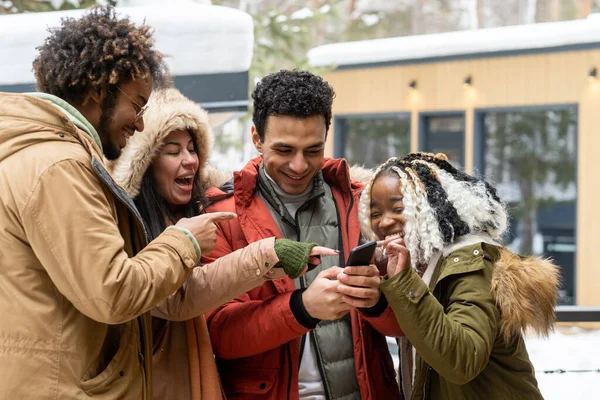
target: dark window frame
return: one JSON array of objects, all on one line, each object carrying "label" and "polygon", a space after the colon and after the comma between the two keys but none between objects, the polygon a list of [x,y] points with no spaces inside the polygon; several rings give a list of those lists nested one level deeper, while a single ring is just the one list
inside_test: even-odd
[{"label": "dark window frame", "polygon": [[466,161],[466,135],[467,125],[466,110],[456,110],[428,111],[418,113],[418,151],[427,151],[426,148],[428,141],[428,119],[434,117],[462,117],[464,121],[463,146],[461,153],[462,157],[461,164],[464,168]]}]

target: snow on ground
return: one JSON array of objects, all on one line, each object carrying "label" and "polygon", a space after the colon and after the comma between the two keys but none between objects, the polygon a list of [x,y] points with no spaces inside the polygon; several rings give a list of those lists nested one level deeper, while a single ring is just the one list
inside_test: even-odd
[{"label": "snow on ground", "polygon": [[[540,389],[546,400],[580,400],[596,399],[600,398],[600,330],[585,330],[577,328],[559,328],[547,339],[532,337],[525,338],[531,361],[535,368]],[[589,372],[543,373],[550,370],[594,370],[597,372]]]},{"label": "snow on ground", "polygon": [[[526,337],[526,343],[530,358],[536,371],[536,377],[545,400],[590,400],[600,398],[600,330],[586,330],[578,328],[559,327],[547,338],[542,338],[530,336]],[[392,355],[396,369],[398,368],[398,358],[395,340],[388,337],[388,346]],[[547,373],[543,371],[555,371],[560,370],[568,371],[564,373]],[[596,372],[568,372],[573,370],[593,370]]]}]

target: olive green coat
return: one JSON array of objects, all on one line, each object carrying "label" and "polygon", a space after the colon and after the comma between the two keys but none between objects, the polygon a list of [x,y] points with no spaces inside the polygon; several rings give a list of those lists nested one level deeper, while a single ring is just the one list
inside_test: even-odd
[{"label": "olive green coat", "polygon": [[542,399],[521,332],[526,326],[541,334],[546,334],[552,329],[558,281],[557,268],[547,260],[520,257],[501,247],[479,242],[460,247],[456,245],[442,254],[431,277],[429,286],[410,268],[383,282],[381,288],[392,308],[400,326],[416,352],[412,399],[442,399],[446,400],[481,399]]}]

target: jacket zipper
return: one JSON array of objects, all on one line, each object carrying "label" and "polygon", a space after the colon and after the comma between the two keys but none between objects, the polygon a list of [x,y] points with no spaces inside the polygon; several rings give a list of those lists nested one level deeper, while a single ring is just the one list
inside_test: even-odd
[{"label": "jacket zipper", "polygon": [[143,382],[142,387],[142,399],[147,400],[148,398],[147,390],[146,383],[147,385],[146,378],[145,361],[142,352],[138,352],[138,361],[139,359],[141,369]]},{"label": "jacket zipper", "polygon": [[291,345],[288,345],[288,365],[289,363],[288,371],[289,369],[288,378],[288,387],[287,400],[291,400],[291,386],[293,373],[292,368],[292,360],[291,349]]},{"label": "jacket zipper", "polygon": [[[288,362],[289,366],[288,383],[288,388],[287,399],[290,400],[291,398],[293,370],[292,356],[291,352],[292,348],[290,343],[288,346]],[[300,230],[298,227],[298,220],[297,216],[298,212],[304,205],[300,207],[300,209],[296,211],[296,215],[294,216],[295,226],[292,228],[296,231],[296,236],[298,243],[300,240]],[[306,337],[304,334],[301,338],[299,353],[299,368],[301,361],[303,348]],[[300,276],[300,288],[303,289],[305,285],[305,278]]]},{"label": "jacket zipper", "polygon": [[427,400],[429,397],[428,389],[428,385],[430,377],[431,367],[427,365],[425,378],[423,386],[423,400]]},{"label": "jacket zipper", "polygon": [[[351,184],[348,173],[346,173],[346,180],[347,186],[350,192],[350,201],[349,206],[347,211],[346,220],[348,222],[350,218],[350,214],[354,205],[354,196],[352,192],[351,185]],[[346,226],[347,236],[350,237],[349,229],[349,225],[347,222]],[[337,210],[337,205],[336,208]],[[340,241],[341,243],[341,238]]]},{"label": "jacket zipper", "polygon": [[[129,222],[133,227],[136,223],[144,234],[146,243],[142,243],[143,247],[150,242],[150,237],[143,223],[140,215],[134,204],[119,189],[101,163],[92,155],[92,168],[95,170],[96,174],[114,196],[115,200],[119,202],[129,210]],[[142,400],[148,400],[148,393],[146,371],[145,359],[144,355],[146,339],[144,329],[144,323],[140,315],[137,319],[140,342],[140,348],[138,352],[138,357],[142,374]],[[132,247],[135,248],[134,229],[131,229],[131,235]],[[132,218],[134,223],[132,225]]]},{"label": "jacket zipper", "polygon": [[142,388],[143,388],[142,393],[142,397],[144,400],[148,399],[147,386],[146,367],[144,353],[147,344],[144,329],[144,324],[141,316],[137,318],[138,327],[140,338],[140,347],[138,351],[138,358],[142,374],[143,383]]}]

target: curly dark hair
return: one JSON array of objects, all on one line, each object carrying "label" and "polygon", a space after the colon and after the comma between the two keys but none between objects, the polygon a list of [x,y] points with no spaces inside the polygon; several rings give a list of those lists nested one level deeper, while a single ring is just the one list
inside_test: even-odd
[{"label": "curly dark hair", "polygon": [[81,104],[89,92],[105,85],[113,86],[134,79],[145,79],[150,76],[154,79],[154,87],[168,83],[170,79],[162,54],[153,47],[153,33],[148,25],[137,26],[127,17],[120,18],[111,6],[92,8],[80,18],[62,18],[60,27],[48,28],[49,34],[42,46],[37,47],[39,54],[33,62],[33,68],[36,78],[38,90],[55,95],[71,103]]},{"label": "curly dark hair", "polygon": [[252,94],[254,102],[253,122],[260,139],[264,142],[265,127],[268,116],[282,115],[303,118],[318,115],[323,115],[327,133],[331,124],[332,112],[332,104],[335,97],[334,88],[321,78],[307,71],[293,70],[282,70],[275,73],[271,73],[258,82]]}]

